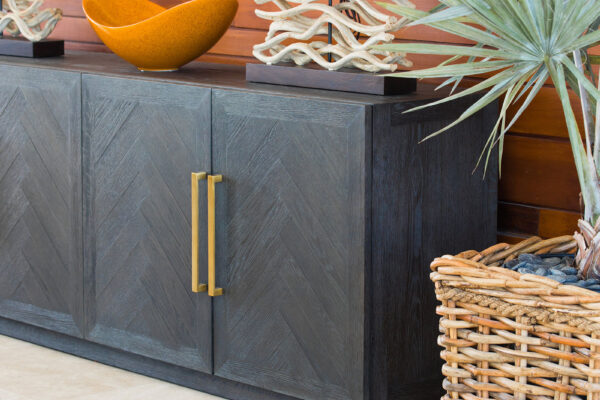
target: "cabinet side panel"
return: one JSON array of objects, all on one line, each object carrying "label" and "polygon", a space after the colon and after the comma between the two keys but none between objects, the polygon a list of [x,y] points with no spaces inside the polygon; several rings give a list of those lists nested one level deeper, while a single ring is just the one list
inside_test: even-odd
[{"label": "cabinet side panel", "polygon": [[9,318],[73,336],[82,336],[83,312],[81,245],[81,133],[80,112],[81,74],[41,69],[0,66],[0,213],[0,316]]},{"label": "cabinet side panel", "polygon": [[495,104],[446,133],[420,144],[423,138],[448,124],[458,117],[466,102],[449,105],[416,113],[402,114],[412,104],[402,104],[377,107],[374,119],[372,200],[373,198],[371,290],[369,294],[371,303],[370,320],[371,339],[370,358],[371,400],[401,399],[428,400],[442,396],[441,362],[437,342],[439,320],[435,312],[437,303],[433,285],[429,279],[429,264],[436,257],[446,254],[454,254],[469,249],[483,249],[495,242],[497,218],[497,159],[492,157],[486,179],[482,180],[482,169],[472,174],[487,137],[494,125]]}]

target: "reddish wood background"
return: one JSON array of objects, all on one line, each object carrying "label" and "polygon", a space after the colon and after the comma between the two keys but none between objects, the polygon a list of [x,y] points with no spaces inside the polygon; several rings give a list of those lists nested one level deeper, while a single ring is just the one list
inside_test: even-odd
[{"label": "reddish wood background", "polygon": [[[549,85],[542,92],[526,114],[514,127],[506,139],[505,151],[499,197],[499,239],[512,241],[533,234],[549,237],[573,233],[579,214],[578,183],[561,108],[553,88]],[[240,8],[231,28],[218,44],[206,55],[200,58],[205,61],[240,64],[256,61],[251,56],[252,45],[262,42],[269,23],[254,16],[255,5],[253,0],[240,0]],[[83,16],[80,0],[46,0],[46,5],[63,9],[65,17],[58,25],[52,37],[66,39],[68,49],[108,51],[101,43]],[[466,43],[463,39],[426,28],[416,27],[396,34],[399,40],[425,41],[451,43]],[[410,56],[416,67],[433,66],[441,61],[438,57]],[[426,10],[437,4],[437,0],[413,0],[418,8]],[[182,0],[155,0],[166,7],[177,4]]]}]

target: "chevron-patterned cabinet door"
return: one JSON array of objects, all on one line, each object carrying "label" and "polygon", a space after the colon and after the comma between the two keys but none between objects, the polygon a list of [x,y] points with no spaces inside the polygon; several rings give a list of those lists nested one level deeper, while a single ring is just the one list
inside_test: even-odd
[{"label": "chevron-patterned cabinet door", "polygon": [[217,285],[224,289],[224,294],[214,299],[214,360],[215,375],[306,400],[363,400],[365,221],[366,170],[370,109],[363,105],[219,90],[213,90],[213,173],[223,175],[223,181],[217,185],[216,222]]},{"label": "chevron-patterned cabinet door", "polygon": [[[210,171],[210,128],[211,90],[207,89],[142,81],[84,75],[83,82],[84,214],[85,222],[86,338],[92,341],[181,366],[208,373],[212,372],[211,303],[206,293],[193,293],[191,279],[191,192],[190,177],[192,172]],[[200,261],[206,260],[206,229],[200,229]],[[201,184],[200,210],[206,210],[206,188]],[[200,213],[200,227],[206,227],[206,213]],[[200,279],[206,281],[206,266],[201,271]]]},{"label": "chevron-patterned cabinet door", "polygon": [[0,66],[0,316],[71,335],[81,337],[83,330],[83,297],[81,245],[81,171],[80,74],[20,67]]}]

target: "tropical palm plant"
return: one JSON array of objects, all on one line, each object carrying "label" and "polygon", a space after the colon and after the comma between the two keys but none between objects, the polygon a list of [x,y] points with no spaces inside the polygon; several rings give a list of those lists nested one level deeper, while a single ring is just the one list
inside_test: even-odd
[{"label": "tropical palm plant", "polygon": [[[448,60],[433,68],[399,73],[395,76],[421,78],[447,78],[441,86],[453,85],[452,94],[448,97],[423,107],[429,107],[482,91],[486,92],[454,122],[443,129],[427,137],[433,137],[457,125],[485,107],[500,98],[500,116],[490,135],[480,161],[484,160],[486,168],[492,150],[498,146],[501,158],[505,134],[521,116],[549,79],[554,85],[562,104],[574,157],[584,205],[583,216],[579,223],[580,232],[575,234],[579,247],[577,258],[580,274],[586,277],[600,278],[600,91],[597,87],[592,65],[599,58],[590,55],[588,49],[600,43],[600,0],[440,0],[440,6],[428,12],[388,3],[378,3],[391,11],[414,22],[409,25],[425,25],[474,41],[474,46],[415,43],[388,44],[376,47],[381,50],[422,54],[451,56]],[[569,87],[578,94],[584,114],[583,139],[569,95]],[[463,77],[485,74],[486,78],[473,86],[455,93]],[[507,112],[511,105],[518,105],[516,114],[510,118]]]}]

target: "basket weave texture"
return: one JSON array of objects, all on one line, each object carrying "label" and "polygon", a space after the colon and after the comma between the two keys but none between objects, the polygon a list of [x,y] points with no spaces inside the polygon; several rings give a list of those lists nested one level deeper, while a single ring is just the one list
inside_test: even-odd
[{"label": "basket weave texture", "polygon": [[576,244],[571,235],[547,240],[534,237],[515,245],[499,244],[482,252],[468,251],[455,256],[446,256],[436,259],[432,264],[431,278],[435,285],[437,298],[443,304],[436,309],[441,318],[438,344],[444,348],[440,355],[445,362],[442,371],[445,376],[443,385],[447,393],[442,399],[483,400],[487,399],[516,400],[600,400],[600,294],[580,287],[564,285],[545,277],[520,273],[502,268],[502,264],[524,253],[541,254],[575,252]]}]

